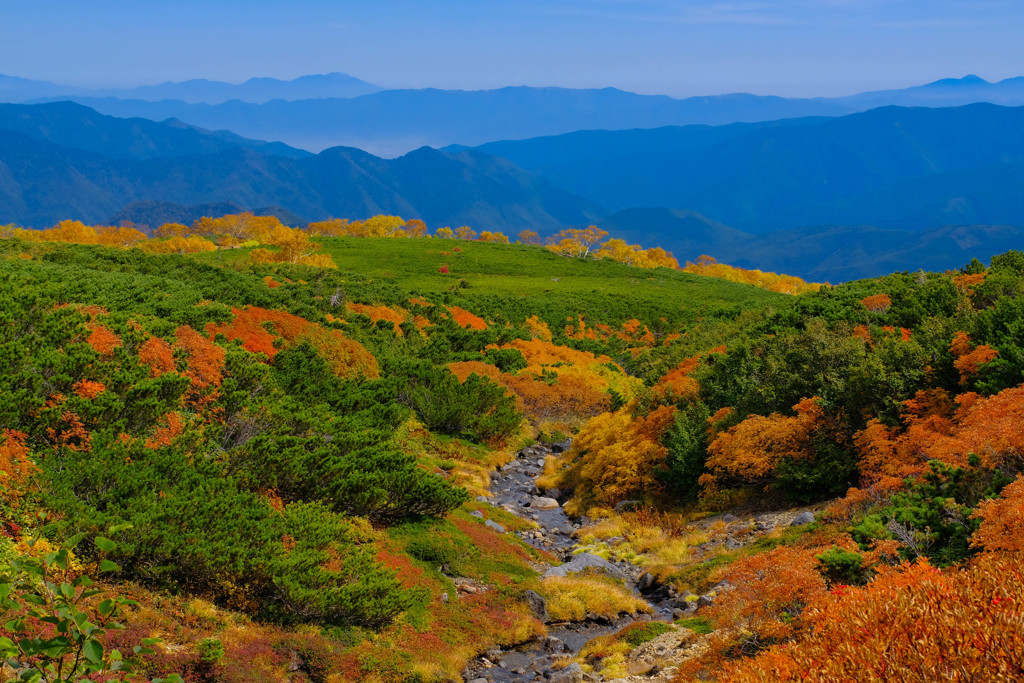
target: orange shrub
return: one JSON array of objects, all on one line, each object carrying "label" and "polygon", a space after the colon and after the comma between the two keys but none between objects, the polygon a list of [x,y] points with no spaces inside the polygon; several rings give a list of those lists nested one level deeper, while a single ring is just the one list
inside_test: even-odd
[{"label": "orange shrub", "polygon": [[950,407],[943,391],[920,392],[914,400],[906,402],[909,413],[904,417],[907,427],[904,431],[888,428],[877,420],[869,422],[868,427],[854,437],[862,455],[861,472],[870,480],[886,482],[892,487],[898,487],[902,478],[926,471],[928,459],[937,459],[948,464],[965,467],[971,453],[977,454],[985,467],[1019,471],[1024,468],[1024,432],[1019,428],[1024,422],[1024,384],[987,398],[980,398],[974,393],[961,395],[957,400],[961,407],[949,418]]},{"label": "orange shrub", "polygon": [[960,374],[960,384],[966,384],[972,376],[978,373],[980,366],[993,360],[998,357],[998,351],[987,345],[979,345],[972,350],[970,346],[970,340],[968,334],[958,330],[951,343],[950,350],[957,358],[954,362],[954,366]]},{"label": "orange shrub", "polygon": [[737,425],[717,435],[708,448],[709,456],[706,467],[712,472],[701,476],[700,481],[704,489],[715,489],[720,478],[730,478],[746,483],[757,483],[771,477],[778,464],[785,459],[799,460],[813,457],[811,437],[813,431],[819,424],[824,414],[817,397],[803,400],[793,407],[797,416],[789,417],[775,413],[769,416],[752,415]]},{"label": "orange shrub", "polygon": [[707,610],[707,614],[719,628],[737,627],[749,632],[760,642],[771,642],[791,637],[795,633],[796,618],[815,599],[827,593],[825,581],[817,570],[818,562],[815,557],[815,550],[781,546],[768,552],[741,559],[731,565],[719,578],[730,585],[716,596],[715,603]]},{"label": "orange shrub", "polygon": [[170,445],[174,439],[182,432],[184,425],[183,421],[179,413],[175,412],[171,412],[163,417],[163,424],[155,429],[151,437],[145,442],[145,448],[156,449]]},{"label": "orange shrub", "polygon": [[871,295],[861,300],[861,302],[870,312],[877,313],[883,313],[891,307],[892,303],[891,298],[884,292],[879,294]]},{"label": "orange shrub", "polygon": [[500,370],[493,365],[479,361],[462,361],[448,364],[449,370],[458,378],[460,382],[465,382],[468,377],[472,374],[476,374],[482,377],[486,377],[499,382],[503,382],[504,378]]},{"label": "orange shrub", "polygon": [[184,349],[188,358],[187,368],[185,374],[190,380],[190,387],[184,396],[185,403],[201,407],[215,400],[217,396],[217,389],[222,381],[222,374],[225,362],[225,350],[202,336],[190,327],[181,325],[176,331],[176,348]]},{"label": "orange shrub", "polygon": [[25,444],[26,434],[5,428],[0,434],[0,498],[9,502],[14,499],[21,497],[27,482],[35,467],[29,456],[29,449]]},{"label": "orange shrub", "polygon": [[86,323],[86,328],[90,331],[86,341],[96,352],[102,355],[110,355],[114,350],[122,345],[121,339],[111,331],[102,325],[95,323]]},{"label": "orange shrub", "polygon": [[613,413],[604,413],[590,420],[574,440],[569,456],[571,462],[567,476],[583,496],[568,503],[566,509],[571,514],[586,513],[584,507],[590,502],[608,506],[638,494],[659,490],[660,484],[653,473],[663,464],[668,451],[660,442],[661,437],[673,423],[676,410],[674,406],[661,406],[646,416],[635,419],[626,407]]},{"label": "orange shrub", "polygon": [[351,312],[367,316],[375,323],[380,321],[384,321],[394,323],[396,334],[401,336],[402,332],[399,327],[408,317],[408,312],[400,308],[392,308],[385,306],[375,306],[348,302],[345,307]]},{"label": "orange shrub", "polygon": [[554,422],[564,427],[577,424],[609,409],[611,404],[609,395],[600,389],[600,383],[595,382],[594,378],[584,377],[579,373],[565,371],[559,372],[555,381],[551,385],[525,371],[518,375],[505,377],[502,381],[516,396],[519,409],[536,427],[548,422]]},{"label": "orange shrub", "polygon": [[981,520],[980,526],[972,537],[972,545],[991,551],[1024,552],[1024,475],[1019,475],[1015,481],[1004,488],[1000,498],[981,502],[978,506],[973,516]]},{"label": "orange shrub", "polygon": [[101,394],[105,391],[105,387],[103,383],[83,379],[76,383],[73,388],[77,396],[86,399],[92,399]]},{"label": "orange shrub", "polygon": [[156,337],[150,337],[139,347],[139,364],[150,366],[151,377],[158,377],[167,372],[176,371],[176,365],[171,346],[163,339]]},{"label": "orange shrub", "polygon": [[447,307],[454,321],[462,327],[477,330],[482,330],[487,329],[487,323],[481,318],[473,314],[466,310],[459,307]]},{"label": "orange shrub", "polygon": [[779,644],[755,658],[727,665],[720,680],[735,683],[778,681],[1016,681],[1024,679],[1024,559],[1018,553],[1003,556],[983,555],[964,569],[954,568],[941,573],[923,561],[894,568],[879,566],[876,578],[864,588],[841,587],[820,598],[802,616],[808,627],[794,643]]},{"label": "orange shrub", "polygon": [[[264,353],[270,360],[277,354],[276,339],[281,338],[287,345],[307,341],[313,345],[338,377],[363,376],[374,378],[379,377],[379,369],[375,358],[360,343],[349,339],[340,331],[326,328],[284,311],[249,307],[245,309],[233,309],[234,319],[229,323],[206,326],[209,335],[224,334],[229,340],[240,339],[247,350],[254,353]],[[273,332],[267,329],[268,323]]]}]

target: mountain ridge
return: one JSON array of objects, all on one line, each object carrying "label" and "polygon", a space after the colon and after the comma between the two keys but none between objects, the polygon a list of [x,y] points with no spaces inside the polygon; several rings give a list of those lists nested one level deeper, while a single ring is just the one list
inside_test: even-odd
[{"label": "mountain ridge", "polygon": [[[665,95],[641,95],[614,88],[583,89],[515,86],[486,90],[386,89],[350,97],[319,97],[312,99],[273,99],[255,103],[232,99],[214,104],[176,100],[123,99],[132,93],[120,90],[121,99],[103,91],[71,92],[64,97],[52,89],[32,100],[70,99],[112,116],[139,116],[155,120],[177,118],[208,129],[228,129],[247,137],[280,140],[290,145],[316,151],[338,145],[360,147],[381,156],[397,156],[421,146],[478,145],[497,140],[522,139],[586,129],[625,129],[697,124],[720,125],[738,122],[756,122],[812,116],[842,116],[886,105],[958,106],[988,99],[1004,106],[1024,105],[1024,78],[1013,78],[994,83],[979,83],[971,79],[945,79],[900,90],[869,92],[837,98],[790,98],[744,93],[676,98]],[[942,85],[951,80],[959,86]]]}]

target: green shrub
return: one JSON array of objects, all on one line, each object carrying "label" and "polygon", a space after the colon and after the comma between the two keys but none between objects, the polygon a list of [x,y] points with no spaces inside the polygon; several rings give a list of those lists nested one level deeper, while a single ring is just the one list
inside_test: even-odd
[{"label": "green shrub", "polygon": [[635,648],[663,634],[674,630],[669,624],[658,621],[653,621],[638,625],[631,625],[622,640]]},{"label": "green shrub", "polygon": [[833,547],[816,556],[819,563],[819,571],[830,585],[842,584],[847,585],[865,585],[869,578],[869,572],[863,565],[863,556],[856,552],[850,551],[837,547]]},{"label": "green shrub", "polygon": [[677,624],[692,631],[698,635],[705,635],[710,633],[714,630],[709,620],[705,617],[691,617],[676,621]]}]

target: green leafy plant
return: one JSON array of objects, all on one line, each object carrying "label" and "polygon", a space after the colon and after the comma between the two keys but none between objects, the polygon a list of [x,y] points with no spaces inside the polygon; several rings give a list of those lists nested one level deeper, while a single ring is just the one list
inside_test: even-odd
[{"label": "green leafy plant", "polygon": [[[17,673],[11,681],[61,683],[95,680],[93,674],[109,674],[116,677],[102,679],[108,682],[120,681],[120,673],[131,673],[131,667],[118,650],[105,651],[101,638],[108,630],[125,628],[117,621],[126,607],[135,603],[120,596],[94,601],[103,592],[94,588],[95,582],[85,574],[75,575],[72,550],[85,538],[85,534],[77,534],[57,549],[38,558],[28,554],[15,555],[0,577],[0,606],[5,617],[11,616],[2,626],[12,637],[0,637],[0,654]],[[119,571],[118,565],[102,556],[116,549],[116,543],[105,536],[97,536],[94,541],[100,553],[99,569],[100,573]],[[134,655],[153,653],[152,647],[160,640],[149,638],[134,648]],[[153,683],[182,683],[180,676],[172,675],[162,679],[154,679]],[[112,535],[128,527],[123,525],[110,528],[107,534]],[[37,535],[27,543],[33,549],[41,538]]]}]

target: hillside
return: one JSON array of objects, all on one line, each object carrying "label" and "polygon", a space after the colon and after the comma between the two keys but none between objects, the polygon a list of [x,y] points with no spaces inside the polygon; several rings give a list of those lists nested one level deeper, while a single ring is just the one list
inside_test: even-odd
[{"label": "hillside", "polygon": [[[896,274],[793,297],[678,271],[560,255],[542,247],[439,238],[316,237],[321,250],[304,265],[287,264],[297,234],[258,216],[198,221],[193,231],[219,241],[190,256],[149,253],[181,244],[181,234],[112,248],[3,236],[0,240],[0,414],[1,556],[44,571],[73,598],[81,571],[101,575],[102,606],[75,598],[75,610],[102,625],[84,639],[88,671],[107,671],[112,647],[124,653],[133,681],[177,674],[190,683],[252,680],[335,681],[472,680],[500,667],[510,681],[559,680],[559,670],[603,682],[646,671],[653,681],[756,680],[784,663],[788,671],[842,671],[875,655],[902,677],[940,672],[948,658],[989,678],[1020,656],[1020,484],[1021,356],[1016,335],[1024,255],[1013,251],[953,273]],[[27,664],[59,661],[77,646],[60,641],[43,653],[23,638],[4,652]],[[923,633],[985,640],[980,647],[920,653]],[[24,610],[40,585],[22,577],[7,608]],[[68,224],[41,237],[74,241],[100,234]],[[34,533],[44,549],[64,545],[65,553],[39,554],[25,540]],[[893,600],[905,601],[899,620],[882,616]],[[9,628],[33,638],[36,621]],[[128,629],[109,627],[111,609]],[[244,238],[261,244],[227,249]]]},{"label": "hillside", "polygon": [[74,215],[91,223],[106,222],[131,203],[138,222],[158,225],[163,219],[143,213],[138,203],[156,201],[184,205],[230,203],[245,209],[276,207],[305,222],[334,216],[390,213],[422,218],[436,225],[472,225],[516,232],[527,226],[549,231],[564,225],[591,221],[602,212],[594,205],[555,188],[510,163],[472,151],[448,154],[425,148],[390,161],[354,149],[334,148],[314,156],[274,143],[246,141],[227,133],[210,133],[170,123],[161,124],[101,116],[77,105],[7,106],[5,122],[0,121],[0,213],[4,221],[43,227]]},{"label": "hillside", "polygon": [[0,130],[14,131],[31,138],[116,159],[140,160],[167,157],[182,157],[214,153],[239,147],[252,149],[275,155],[296,158],[311,156],[307,152],[279,143],[245,139],[227,131],[208,131],[173,120],[157,122],[139,118],[127,119],[103,115],[90,108],[67,101],[48,104],[30,105],[0,104]]},{"label": "hillside", "polygon": [[540,140],[500,142],[481,146],[480,150],[506,158],[563,188],[613,209],[661,206],[695,211],[731,227],[755,233],[819,225],[871,225],[879,228],[920,229],[953,224],[1021,224],[1024,214],[1017,191],[1024,150],[1024,109],[978,104],[956,108],[936,109],[887,107],[835,119],[813,119],[786,125],[740,125],[718,128],[668,128],[645,131],[586,131]]}]

